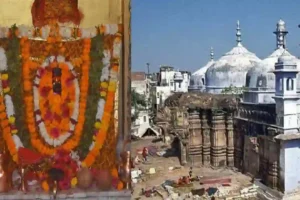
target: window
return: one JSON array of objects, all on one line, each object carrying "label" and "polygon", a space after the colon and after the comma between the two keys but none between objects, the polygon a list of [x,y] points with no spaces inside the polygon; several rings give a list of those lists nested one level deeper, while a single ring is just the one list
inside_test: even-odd
[{"label": "window", "polygon": [[286,89],[289,91],[294,90],[294,80],[292,78],[288,78],[287,81],[286,85]]},{"label": "window", "polygon": [[278,82],[279,86],[279,91],[282,91],[283,89],[283,83],[282,78],[279,78],[279,82],[278,80],[279,84]]},{"label": "window", "polygon": [[145,116],[143,116],[144,122],[147,122],[147,117]]},{"label": "window", "polygon": [[202,78],[202,84],[205,85],[205,80],[206,79]]},{"label": "window", "polygon": [[181,82],[179,82],[179,88],[181,88]]},{"label": "window", "polygon": [[171,84],[172,87],[174,83],[173,82],[169,83]]}]

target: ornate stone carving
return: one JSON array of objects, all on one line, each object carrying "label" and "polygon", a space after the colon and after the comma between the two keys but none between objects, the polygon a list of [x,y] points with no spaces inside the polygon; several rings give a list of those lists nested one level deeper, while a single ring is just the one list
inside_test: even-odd
[{"label": "ornate stone carving", "polygon": [[211,137],[212,135],[211,142],[212,140],[211,149],[211,165],[214,167],[219,167],[226,166],[226,127],[224,113],[222,112],[212,112],[212,120]]},{"label": "ornate stone carving", "polygon": [[189,148],[188,146],[189,153],[188,151],[189,156],[188,156],[190,161],[192,165],[201,166],[202,164],[202,137],[201,122],[200,115],[199,111],[195,110],[190,110],[189,117]]},{"label": "ornate stone carving", "polygon": [[202,110],[201,113],[201,128],[202,130],[203,146],[202,150],[203,154],[203,165],[208,166],[210,165],[211,155],[210,157],[211,146],[210,131],[210,127],[208,123],[208,110]]},{"label": "ornate stone carving", "polygon": [[229,167],[233,167],[234,165],[234,136],[233,121],[233,117],[232,113],[228,113],[226,117],[226,122],[227,140],[227,147],[226,152],[227,160],[227,164]]}]

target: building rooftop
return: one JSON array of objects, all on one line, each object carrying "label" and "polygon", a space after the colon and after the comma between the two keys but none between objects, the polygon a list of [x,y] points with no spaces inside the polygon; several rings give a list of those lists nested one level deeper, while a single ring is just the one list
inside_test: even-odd
[{"label": "building rooftop", "polygon": [[131,80],[134,81],[142,81],[146,79],[146,73],[144,72],[132,72],[131,75]]},{"label": "building rooftop", "polygon": [[237,106],[238,102],[238,97],[234,95],[219,94],[201,93],[194,93],[190,92],[188,93],[178,93],[174,94],[166,99],[165,104],[167,106],[183,106],[191,108],[213,109],[224,108],[233,108],[233,109]]}]

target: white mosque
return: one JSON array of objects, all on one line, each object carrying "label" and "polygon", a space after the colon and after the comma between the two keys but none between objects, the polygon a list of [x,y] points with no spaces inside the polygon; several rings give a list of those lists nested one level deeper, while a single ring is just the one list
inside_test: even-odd
[{"label": "white mosque", "polygon": [[[296,166],[300,166],[300,72],[300,60],[296,57],[290,54],[286,48],[286,36],[288,33],[283,20],[279,20],[274,34],[276,35],[276,49],[266,58],[262,60],[248,50],[242,45],[240,24],[237,22],[236,43],[235,47],[216,61],[213,60],[213,53],[211,50],[211,60],[204,67],[197,71],[192,76],[189,91],[198,92],[205,92],[215,94],[220,94],[226,88],[233,86],[239,88],[243,88],[241,101],[238,104],[234,119],[236,125],[235,136],[243,141],[246,137],[256,138],[257,143],[253,142],[253,144],[258,144],[258,151],[255,157],[247,157],[252,164],[251,166],[265,182],[270,188],[278,188],[285,194],[300,194],[300,173]],[[300,195],[291,197],[291,199],[300,199]],[[268,199],[286,199],[273,196]]]},{"label": "white mosque", "polygon": [[[213,50],[211,47],[210,57],[210,61],[204,66],[192,74],[189,89],[189,91],[199,91],[211,93],[221,93],[223,89],[231,86],[240,87],[245,87],[246,89],[243,95],[244,97],[242,101],[256,103],[275,103],[273,98],[275,91],[275,76],[272,72],[275,68],[275,64],[283,53],[283,52],[292,57],[297,64],[299,70],[300,68],[300,60],[290,54],[286,48],[286,36],[288,32],[286,29],[284,21],[280,19],[277,24],[277,29],[273,32],[276,36],[276,50],[266,58],[262,60],[242,45],[241,32],[239,21],[237,22],[236,37],[236,46],[226,53],[220,58],[214,62],[214,55]],[[300,93],[300,75],[298,75],[297,82],[297,89]]]}]

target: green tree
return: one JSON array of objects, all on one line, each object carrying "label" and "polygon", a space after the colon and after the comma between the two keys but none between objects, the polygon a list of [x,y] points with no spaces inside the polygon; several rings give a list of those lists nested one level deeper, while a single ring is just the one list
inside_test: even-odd
[{"label": "green tree", "polygon": [[223,94],[227,94],[240,95],[244,92],[248,90],[247,89],[246,87],[238,87],[231,85],[230,86],[225,88],[220,92]]},{"label": "green tree", "polygon": [[132,113],[131,120],[133,123],[138,117],[139,113],[141,109],[145,109],[147,105],[146,99],[145,95],[142,95],[138,93],[133,89],[132,88],[131,95],[131,106],[134,110],[134,113]]}]

